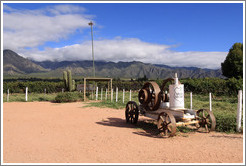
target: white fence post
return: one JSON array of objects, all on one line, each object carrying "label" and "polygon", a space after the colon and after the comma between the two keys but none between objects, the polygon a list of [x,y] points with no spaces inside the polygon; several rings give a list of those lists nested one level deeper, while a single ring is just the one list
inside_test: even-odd
[{"label": "white fence post", "polygon": [[113,89],[112,87],[111,94],[111,103],[113,100]]},{"label": "white fence post", "polygon": [[101,88],[101,100],[102,100],[103,88]]},{"label": "white fence post", "polygon": [[106,87],[105,99],[106,101],[107,99],[107,89]]},{"label": "white fence post", "polygon": [[131,89],[130,92],[129,101],[131,101]]},{"label": "white fence post", "polygon": [[28,101],[28,87],[26,87],[26,91],[25,100]]},{"label": "white fence post", "polygon": [[212,96],[210,92],[209,94],[209,101],[210,111],[212,111]]},{"label": "white fence post", "polygon": [[123,103],[124,103],[125,91],[125,89],[123,89]]},{"label": "white fence post", "polygon": [[7,89],[7,102],[9,102],[9,89]]},{"label": "white fence post", "polygon": [[96,100],[98,100],[98,86],[96,89]]},{"label": "white fence post", "polygon": [[116,103],[118,100],[118,87],[116,87]]},{"label": "white fence post", "polygon": [[46,95],[46,89],[45,87],[44,92]]},{"label": "white fence post", "polygon": [[238,97],[237,112],[237,127],[236,129],[239,133],[241,130],[241,126],[242,112],[242,90],[239,90],[238,93]]},{"label": "white fence post", "polygon": [[192,111],[192,92],[190,92],[190,108]]},{"label": "white fence post", "polygon": [[62,93],[64,93],[64,88],[62,88]]}]

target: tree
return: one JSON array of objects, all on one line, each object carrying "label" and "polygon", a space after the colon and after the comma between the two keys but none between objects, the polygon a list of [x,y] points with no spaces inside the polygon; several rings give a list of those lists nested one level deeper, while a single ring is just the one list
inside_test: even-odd
[{"label": "tree", "polygon": [[221,65],[222,74],[227,77],[230,78],[234,77],[238,79],[239,78],[243,78],[243,44],[241,43],[235,43],[230,49],[225,60]]},{"label": "tree", "polygon": [[144,77],[137,78],[137,81],[148,81],[148,79],[146,75],[144,75]]}]

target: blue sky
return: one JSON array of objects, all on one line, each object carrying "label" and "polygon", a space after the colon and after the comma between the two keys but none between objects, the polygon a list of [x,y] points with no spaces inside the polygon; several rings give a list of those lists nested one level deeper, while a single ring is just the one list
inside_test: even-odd
[{"label": "blue sky", "polygon": [[[95,51],[95,60],[118,61],[128,61],[137,60],[148,63],[166,64],[172,66],[192,66],[204,68],[220,68],[220,63],[224,60],[227,53],[231,46],[236,42],[243,42],[243,3],[160,3],[156,4],[150,3],[131,3],[119,4],[113,3],[107,4],[99,3],[91,4],[77,3],[73,4],[41,3],[30,4],[24,3],[6,3],[4,6],[3,32],[4,38],[4,48],[9,48],[14,50],[26,57],[38,60],[83,60],[87,59],[91,60],[90,32],[90,28],[86,23],[91,20],[95,23],[94,29]],[[19,37],[23,34],[31,39],[26,38],[25,40]],[[33,24],[34,20],[41,20]],[[21,25],[17,29],[15,25]],[[36,30],[39,29],[40,35]],[[24,20],[21,22],[17,20]]]}]

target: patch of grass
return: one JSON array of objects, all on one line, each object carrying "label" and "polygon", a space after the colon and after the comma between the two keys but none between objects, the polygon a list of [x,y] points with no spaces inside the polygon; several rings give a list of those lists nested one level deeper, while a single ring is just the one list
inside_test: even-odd
[{"label": "patch of grass", "polygon": [[90,102],[85,105],[84,107],[97,107],[106,108],[121,109],[125,108],[125,104],[117,102],[117,103],[114,101],[110,102],[112,101],[108,100],[106,101]]},{"label": "patch of grass", "polygon": [[[213,96],[212,101],[212,111],[216,119],[216,131],[221,132],[227,132],[232,133],[236,132],[236,127],[237,107],[237,97],[221,96]],[[200,109],[202,108],[209,109],[209,95],[206,96],[202,95],[193,95],[193,109]],[[185,104],[186,108],[190,108],[190,99],[189,94],[185,94]]]},{"label": "patch of grass", "polygon": [[55,102],[61,103],[70,102],[82,101],[83,99],[83,94],[78,92],[65,92],[63,93],[58,93],[56,97],[55,98]]},{"label": "patch of grass", "polygon": [[178,126],[176,130],[176,132],[178,132],[187,133],[197,131],[194,129],[190,128],[186,126]]},{"label": "patch of grass", "polygon": [[[28,102],[39,101],[53,101],[55,98],[57,94],[56,93],[46,94],[42,93],[44,94],[38,93],[29,93],[28,96]],[[25,99],[25,94],[15,93],[17,94],[10,94],[9,97],[9,102],[23,102],[27,101]],[[3,102],[7,102],[7,96],[5,93],[3,96]]]}]

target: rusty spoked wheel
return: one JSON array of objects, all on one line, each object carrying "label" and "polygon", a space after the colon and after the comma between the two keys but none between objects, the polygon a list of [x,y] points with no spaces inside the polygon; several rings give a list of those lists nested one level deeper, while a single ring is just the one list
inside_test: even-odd
[{"label": "rusty spoked wheel", "polygon": [[205,109],[201,109],[197,111],[197,120],[199,120],[199,124],[196,125],[196,126],[198,129],[202,127],[203,128],[205,128],[205,132],[207,132],[214,131],[215,129],[216,124],[216,120],[214,114],[209,110]]},{"label": "rusty spoked wheel", "polygon": [[[161,89],[160,96],[162,101],[168,101],[169,99],[165,97],[165,94],[164,96],[166,89],[167,91],[168,87],[166,87],[167,83],[171,82],[172,84],[174,81],[174,79],[172,78],[167,78],[169,79],[165,79],[163,82],[160,91]],[[180,84],[181,84],[179,80],[178,82]]]},{"label": "rusty spoked wheel", "polygon": [[139,114],[139,109],[137,104],[135,104],[137,103],[133,101],[129,101],[126,105],[125,114],[126,121],[127,123],[129,122],[133,124],[136,124],[138,120]]},{"label": "rusty spoked wheel", "polygon": [[143,87],[140,91],[138,97],[139,98],[139,102],[144,105],[146,109],[150,111],[154,111],[158,109],[160,105],[161,100],[159,96],[160,94],[160,90],[159,85],[155,82],[146,82]]},{"label": "rusty spoked wheel", "polygon": [[148,104],[148,103],[150,100],[150,93],[149,88],[144,87],[146,88],[145,89],[141,89],[138,94],[138,98],[140,103],[144,105]]},{"label": "rusty spoked wheel", "polygon": [[160,113],[158,119],[157,126],[160,132],[160,134],[164,136],[165,137],[171,137],[175,135],[176,131],[176,121],[173,115],[169,111],[165,111],[165,112]]}]

